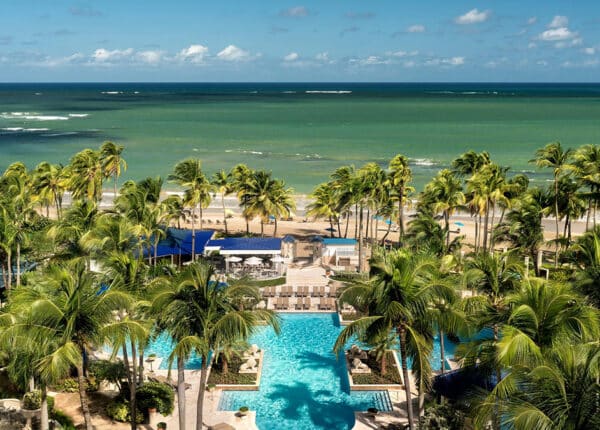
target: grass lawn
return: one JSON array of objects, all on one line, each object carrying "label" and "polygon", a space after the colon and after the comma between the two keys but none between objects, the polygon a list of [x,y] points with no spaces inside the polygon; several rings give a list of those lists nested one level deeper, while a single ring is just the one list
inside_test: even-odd
[{"label": "grass lawn", "polygon": [[368,354],[368,359],[364,360],[371,370],[371,374],[352,374],[353,383],[359,385],[376,384],[378,385],[403,384],[400,375],[399,370],[396,366],[392,351],[386,351],[386,374],[381,373],[380,361],[377,361]]},{"label": "grass lawn", "polygon": [[220,356],[218,361],[213,364],[208,380],[208,384],[223,384],[246,385],[252,385],[256,383],[257,373],[242,374],[238,373],[240,365],[246,361],[239,357],[233,357],[228,363],[228,372],[223,374],[222,363],[222,356]]}]

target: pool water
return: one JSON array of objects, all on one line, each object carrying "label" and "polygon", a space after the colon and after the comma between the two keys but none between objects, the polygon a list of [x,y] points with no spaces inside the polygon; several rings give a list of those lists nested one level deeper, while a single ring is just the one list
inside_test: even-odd
[{"label": "pool water", "polygon": [[256,411],[256,422],[259,429],[264,430],[287,429],[301,430],[338,429],[351,429],[354,425],[354,411],[364,411],[371,407],[375,407],[381,410],[391,410],[391,402],[386,391],[370,391],[350,394],[349,385],[343,358],[337,359],[333,353],[332,348],[341,329],[336,314],[302,313],[304,314],[281,314],[282,321],[280,336],[275,334],[272,328],[264,328],[250,339],[250,343],[254,343],[265,349],[260,391],[255,392],[227,391],[222,394],[219,410],[238,410],[242,405]]}]

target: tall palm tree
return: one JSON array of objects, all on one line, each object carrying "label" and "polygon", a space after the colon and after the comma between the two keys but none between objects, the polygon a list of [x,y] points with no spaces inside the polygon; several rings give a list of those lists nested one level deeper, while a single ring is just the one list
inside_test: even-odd
[{"label": "tall palm tree", "polygon": [[551,168],[553,172],[554,192],[554,211],[556,231],[556,235],[555,268],[558,264],[559,242],[560,237],[559,224],[559,191],[558,189],[560,176],[564,173],[568,166],[572,155],[572,149],[563,149],[559,141],[548,144],[543,148],[537,150],[535,158],[529,161],[536,164],[536,166],[543,168]]},{"label": "tall palm tree", "polygon": [[217,192],[221,194],[221,201],[223,213],[223,222],[226,236],[228,234],[227,215],[224,200],[227,195],[231,194],[234,190],[232,181],[232,177],[231,173],[228,173],[221,169],[213,175],[212,184],[215,188]]},{"label": "tall palm tree", "polygon": [[60,219],[62,210],[62,205],[63,197],[68,185],[68,179],[66,176],[66,171],[61,165],[53,165],[47,162],[41,162],[36,168],[33,175],[33,190],[40,201],[47,206],[54,205],[57,218]]},{"label": "tall palm tree", "polygon": [[201,168],[201,161],[198,159],[187,159],[177,164],[174,169],[173,173],[169,175],[168,179],[184,188],[184,203],[192,209],[192,260],[195,260],[195,222],[196,208],[200,206],[200,230],[203,226],[202,219],[202,209],[209,206],[211,199],[212,186]]},{"label": "tall palm tree", "polygon": [[[183,361],[193,350],[202,358],[199,394],[198,392],[196,430],[203,430],[203,407],[209,361],[211,351],[218,351],[220,346],[235,340],[246,340],[259,325],[266,323],[279,331],[278,317],[272,311],[255,309],[241,309],[235,305],[240,296],[259,298],[258,288],[241,285],[234,285],[224,288],[214,281],[214,268],[202,261],[191,264],[173,278],[169,277],[158,283],[159,287],[153,302],[153,308],[160,311],[158,322],[159,327],[168,332],[175,340],[176,346],[169,359],[171,365],[177,356],[178,370],[183,365]],[[185,412],[182,408],[185,401],[185,390],[182,372],[178,378],[178,401],[180,405],[180,429],[184,429]]]},{"label": "tall palm tree", "polygon": [[122,157],[122,153],[125,147],[106,140],[100,148],[100,160],[102,167],[103,173],[105,177],[112,177],[114,190],[114,198],[117,198],[118,179],[122,171],[127,171],[127,163]]},{"label": "tall palm tree", "polygon": [[73,199],[79,199],[90,200],[94,202],[99,202],[102,197],[102,189],[104,173],[100,156],[100,153],[91,149],[84,149],[72,157],[70,165],[68,166],[69,184],[68,188],[71,190]]},{"label": "tall palm tree", "polygon": [[398,202],[398,223],[400,231],[400,242],[402,242],[404,234],[404,206],[407,200],[407,186],[412,179],[412,174],[407,157],[401,154],[397,154],[390,162],[389,167],[391,184],[395,191],[394,195]]},{"label": "tall palm tree", "polygon": [[330,184],[326,183],[322,183],[316,187],[310,197],[312,202],[307,207],[307,215],[317,218],[324,218],[328,220],[330,225],[330,234],[333,238],[334,226],[334,222],[337,222],[338,230],[338,237],[341,235],[339,223],[339,218],[338,205],[334,190]]},{"label": "tall palm tree", "polygon": [[107,338],[107,334],[116,329],[111,311],[127,305],[129,298],[122,293],[111,290],[98,295],[98,287],[94,274],[88,271],[82,260],[62,265],[52,265],[26,288],[15,289],[11,297],[11,309],[15,312],[27,313],[29,323],[34,328],[26,334],[32,341],[42,344],[49,339],[56,339],[56,353],[49,357],[62,357],[77,369],[80,400],[86,429],[93,430],[85,387],[83,364],[83,357],[91,347],[101,346]]},{"label": "tall palm tree", "polygon": [[[246,212],[245,201],[244,197],[252,181],[253,175],[253,170],[249,168],[244,164],[239,163],[231,170],[232,184],[233,188],[237,195],[237,197],[244,214]],[[246,234],[249,234],[249,218],[244,215],[246,223]]]},{"label": "tall palm tree", "polygon": [[491,163],[491,159],[489,153],[485,151],[478,153],[472,150],[470,150],[460,156],[452,161],[452,170],[457,176],[464,177],[471,176],[477,172],[486,165]]},{"label": "tall palm tree", "polygon": [[593,213],[594,219],[594,227],[596,224],[595,216],[597,206],[600,199],[600,146],[596,145],[583,145],[574,152],[573,157],[573,162],[571,167],[574,172],[578,182],[584,187],[586,187],[588,191],[582,195],[588,202],[588,207],[586,221],[586,230],[589,230],[590,219]]},{"label": "tall palm tree", "polygon": [[81,245],[80,240],[93,226],[97,217],[99,216],[99,211],[95,202],[88,200],[80,200],[74,202],[61,219],[56,222],[48,231],[48,236],[53,240],[56,245],[54,259],[61,260],[68,260],[75,258],[83,257],[88,258],[89,254]]},{"label": "tall palm tree", "polygon": [[600,227],[596,227],[579,238],[573,248],[573,256],[572,260],[577,269],[575,277],[575,285],[577,289],[587,296],[596,307],[600,307],[600,272]]},{"label": "tall palm tree", "polygon": [[426,326],[430,327],[425,321],[428,305],[434,297],[443,297],[452,294],[446,286],[436,283],[430,283],[430,275],[436,266],[436,261],[429,257],[411,253],[402,249],[375,254],[371,264],[371,279],[369,283],[351,285],[343,291],[340,300],[354,305],[358,308],[367,309],[368,315],[353,322],[344,328],[338,337],[334,346],[334,351],[338,352],[343,350],[346,343],[355,335],[371,338],[376,335],[385,336],[390,330],[394,330],[399,340],[403,377],[407,401],[407,411],[410,429],[414,428],[411,385],[408,369],[408,357],[412,357],[413,369],[420,393],[424,393],[429,383],[431,369],[428,359],[431,349],[431,339],[421,330]]}]

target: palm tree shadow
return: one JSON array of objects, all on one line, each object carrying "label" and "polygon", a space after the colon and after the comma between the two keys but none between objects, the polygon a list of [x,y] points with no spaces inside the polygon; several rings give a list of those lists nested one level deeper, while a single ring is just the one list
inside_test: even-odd
[{"label": "palm tree shadow", "polygon": [[332,399],[333,392],[326,390],[311,391],[306,383],[296,382],[291,385],[287,385],[279,384],[274,386],[274,391],[268,395],[273,402],[282,401],[286,403],[285,407],[281,409],[281,413],[284,419],[289,420],[305,419],[306,414],[311,422],[316,428],[332,429],[342,429],[349,428],[354,421],[354,414],[351,407],[341,400],[336,401]]}]

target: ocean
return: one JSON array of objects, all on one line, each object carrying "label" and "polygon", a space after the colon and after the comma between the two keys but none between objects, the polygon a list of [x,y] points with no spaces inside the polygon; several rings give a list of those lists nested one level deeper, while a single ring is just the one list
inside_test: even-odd
[{"label": "ocean", "polygon": [[547,84],[273,83],[135,83],[0,84],[0,170],[15,161],[23,161],[31,169],[42,160],[66,164],[74,153],[86,147],[97,148],[106,139],[125,145],[124,157],[130,166],[120,181],[159,175],[166,177],[177,162],[189,157],[201,158],[207,174],[243,163],[253,168],[270,170],[298,193],[308,193],[337,167],[347,164],[358,166],[371,161],[386,166],[390,158],[399,152],[409,157],[414,175],[414,184],[418,190],[440,169],[449,166],[452,160],[467,150],[488,151],[497,163],[511,167],[511,173],[525,172],[541,183],[550,178],[549,174],[537,172],[529,162],[537,149],[552,141],[561,141],[567,148],[600,141],[600,84]]}]

